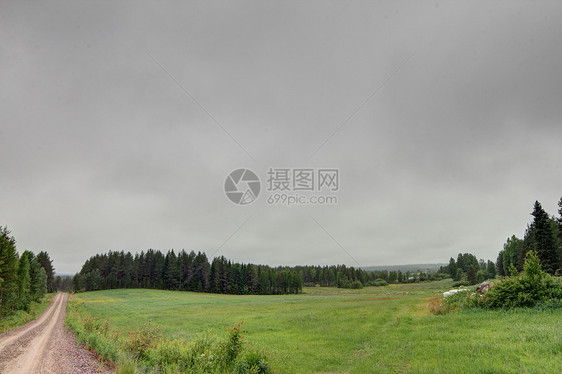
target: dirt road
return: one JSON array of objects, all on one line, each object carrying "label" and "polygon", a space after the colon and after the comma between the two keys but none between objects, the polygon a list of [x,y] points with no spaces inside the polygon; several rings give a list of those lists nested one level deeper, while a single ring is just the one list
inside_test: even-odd
[{"label": "dirt road", "polygon": [[65,330],[64,322],[66,301],[69,295],[65,293],[58,293],[51,304],[36,320],[0,336],[0,374],[27,374],[40,373],[63,374],[106,373],[112,372],[97,361],[92,353],[82,348],[77,348],[73,334]]}]

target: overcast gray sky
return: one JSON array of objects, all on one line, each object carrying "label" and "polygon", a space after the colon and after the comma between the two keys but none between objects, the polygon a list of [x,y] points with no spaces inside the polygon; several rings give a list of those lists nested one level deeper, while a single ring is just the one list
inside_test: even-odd
[{"label": "overcast gray sky", "polygon": [[[0,0],[0,225],[7,225],[18,242],[18,250],[49,251],[58,273],[76,273],[89,256],[110,250],[187,249],[225,256],[233,260],[274,265],[325,264],[371,265],[443,262],[463,250],[494,261],[508,235],[522,236],[536,199],[552,215],[562,194],[562,6],[561,2],[419,1],[54,1],[32,2]],[[270,167],[301,168],[340,168],[337,206],[268,206],[265,176]],[[262,181],[262,192],[254,203],[240,207],[227,199],[223,190],[226,176],[236,168],[252,168]]]}]

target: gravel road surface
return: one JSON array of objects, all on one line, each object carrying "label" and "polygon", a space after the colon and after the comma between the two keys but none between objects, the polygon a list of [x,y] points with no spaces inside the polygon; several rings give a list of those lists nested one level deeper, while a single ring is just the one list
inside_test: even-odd
[{"label": "gravel road surface", "polygon": [[91,352],[77,346],[73,334],[65,329],[64,321],[66,312],[67,293],[58,293],[50,305],[36,320],[0,336],[0,374],[28,374],[39,373],[62,374],[110,373],[113,372],[100,363]]}]

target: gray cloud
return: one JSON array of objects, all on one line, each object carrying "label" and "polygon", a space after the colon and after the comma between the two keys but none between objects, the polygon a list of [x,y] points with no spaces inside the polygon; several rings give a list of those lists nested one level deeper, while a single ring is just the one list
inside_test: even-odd
[{"label": "gray cloud", "polygon": [[[312,220],[311,215],[362,265],[443,261],[462,250],[493,260],[507,236],[523,233],[535,198],[552,214],[561,193],[562,84],[561,11],[558,3],[498,2],[391,2],[288,1],[145,2],[129,1],[23,3],[5,0],[0,6],[0,223],[10,226],[21,250],[49,250],[60,273],[76,272],[87,257],[105,250],[182,249],[203,250],[237,260],[272,264],[357,264]],[[249,207],[231,205],[222,192],[225,176],[236,167],[251,167],[265,180],[268,167],[338,167],[342,176],[337,206],[269,207],[264,196]],[[411,59],[316,153],[311,154],[411,55]],[[174,79],[190,92],[211,117],[181,89]],[[243,150],[217,125],[215,119],[241,144]],[[172,80],[148,53],[170,72]]]}]

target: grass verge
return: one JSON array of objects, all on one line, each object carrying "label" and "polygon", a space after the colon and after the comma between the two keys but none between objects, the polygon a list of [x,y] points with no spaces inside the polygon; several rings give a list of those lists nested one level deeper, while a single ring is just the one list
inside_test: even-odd
[{"label": "grass verge", "polygon": [[55,293],[50,293],[39,303],[31,302],[30,307],[30,311],[28,312],[22,310],[18,310],[15,314],[5,317],[0,320],[0,334],[14,329],[36,319],[48,306],[54,298]]}]

